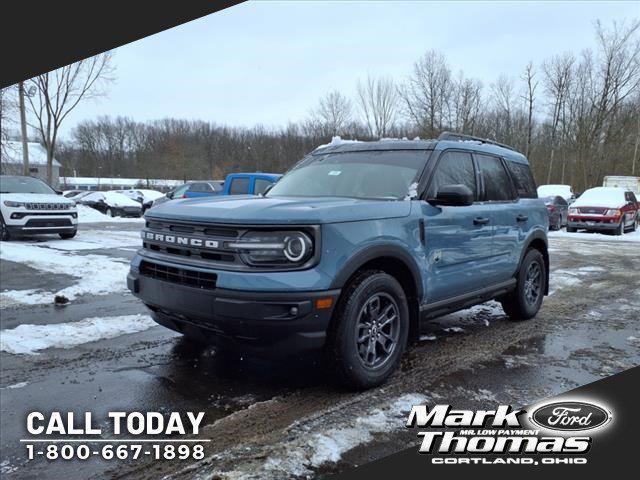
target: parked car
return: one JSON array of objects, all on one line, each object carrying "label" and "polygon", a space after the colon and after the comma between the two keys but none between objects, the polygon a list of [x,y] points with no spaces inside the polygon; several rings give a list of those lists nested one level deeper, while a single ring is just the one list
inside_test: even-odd
[{"label": "parked car", "polygon": [[171,190],[164,195],[155,199],[152,204],[153,207],[174,199],[187,198],[192,198],[218,195],[222,194],[224,187],[224,181],[199,181],[197,182],[189,182],[182,185]]},{"label": "parked car", "polygon": [[567,232],[575,232],[579,229],[584,229],[590,231],[600,231],[611,232],[617,235],[621,235],[628,230],[635,231],[638,225],[638,212],[640,208],[637,198],[633,192],[621,188],[609,187],[596,187],[587,190],[570,206],[567,227]]},{"label": "parked car", "polygon": [[77,209],[74,202],[61,195],[43,181],[32,177],[0,175],[0,239],[6,241],[17,235],[48,234],[57,234],[63,239],[73,238],[77,231]]},{"label": "parked car", "polygon": [[104,192],[92,192],[79,198],[76,203],[91,207],[111,217],[140,217],[142,214],[142,205],[123,194],[113,191],[106,191]]},{"label": "parked car", "polygon": [[420,322],[496,298],[512,320],[535,317],[548,290],[547,211],[538,196],[526,157],[511,148],[473,137],[449,133],[432,140],[333,143],[308,154],[263,196],[171,201],[147,211],[142,245],[131,264],[127,287],[148,306],[157,323],[197,340],[215,344],[221,349],[239,350],[257,355],[293,355],[323,349],[338,379],[351,387],[364,388],[380,384],[396,369],[407,345],[418,340]]},{"label": "parked car", "polygon": [[282,175],[278,174],[260,173],[235,173],[227,176],[224,183],[224,189],[221,195],[262,195],[270,187],[279,180]]},{"label": "parked car", "polygon": [[117,190],[118,193],[121,193],[134,200],[141,204],[143,213],[152,206],[154,201],[159,198],[164,197],[163,193],[155,190],[149,189],[132,189],[128,190]]},{"label": "parked car", "polygon": [[567,201],[561,196],[557,195],[557,196],[544,197],[542,200],[544,201],[549,217],[549,230],[559,230],[564,226],[566,226],[568,215],[568,209],[569,207]]},{"label": "parked car", "polygon": [[575,193],[570,185],[554,184],[548,185],[542,185],[537,188],[538,197],[540,198],[560,196],[570,205],[576,198]]}]

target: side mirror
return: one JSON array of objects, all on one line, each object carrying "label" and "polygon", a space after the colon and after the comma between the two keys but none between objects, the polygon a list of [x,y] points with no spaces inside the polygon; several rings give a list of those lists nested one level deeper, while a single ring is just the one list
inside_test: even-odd
[{"label": "side mirror", "polygon": [[169,199],[172,199],[174,194],[174,192],[167,192],[165,196]]},{"label": "side mirror", "polygon": [[439,188],[435,198],[428,201],[434,205],[447,206],[469,206],[473,204],[474,200],[474,194],[466,185],[459,184],[455,185],[446,185]]},{"label": "side mirror", "polygon": [[55,193],[58,195],[63,195],[63,191],[57,190],[55,190]]}]

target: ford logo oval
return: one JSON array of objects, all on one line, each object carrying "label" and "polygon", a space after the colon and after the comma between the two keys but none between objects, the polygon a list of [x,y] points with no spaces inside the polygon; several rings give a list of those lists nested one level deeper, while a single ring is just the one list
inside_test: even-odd
[{"label": "ford logo oval", "polygon": [[583,402],[570,402],[568,401],[549,404],[536,409],[531,416],[531,420],[539,426],[544,428],[561,431],[578,431],[594,429],[607,423],[611,418],[609,412],[603,408],[597,405]]}]

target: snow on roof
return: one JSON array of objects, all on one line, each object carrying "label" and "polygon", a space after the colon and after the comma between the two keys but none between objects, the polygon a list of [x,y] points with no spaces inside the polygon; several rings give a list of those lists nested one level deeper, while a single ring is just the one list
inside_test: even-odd
[{"label": "snow on roof", "polygon": [[613,187],[596,187],[587,190],[570,206],[575,207],[585,206],[598,207],[602,207],[617,208],[622,207],[625,203],[625,189]]},{"label": "snow on roof", "polygon": [[[18,141],[7,141],[2,143],[2,148],[0,149],[1,161],[2,163],[11,164],[22,164],[23,162],[22,142]],[[47,153],[45,148],[40,144],[36,142],[28,142],[29,164],[32,165],[47,165]],[[52,165],[60,167],[61,165],[54,157]]]}]

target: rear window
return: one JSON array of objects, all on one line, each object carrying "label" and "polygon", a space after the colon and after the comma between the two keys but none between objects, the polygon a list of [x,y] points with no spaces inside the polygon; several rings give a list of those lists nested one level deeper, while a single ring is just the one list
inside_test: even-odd
[{"label": "rear window", "polygon": [[506,161],[507,164],[514,181],[519,198],[537,198],[536,185],[531,171],[529,165],[510,161]]},{"label": "rear window", "polygon": [[514,199],[514,194],[510,177],[504,167],[501,158],[488,155],[475,154],[481,174],[484,181],[484,201],[506,201]]},{"label": "rear window", "polygon": [[228,192],[232,195],[238,195],[247,194],[249,189],[250,177],[240,177],[232,179],[232,181]]}]

